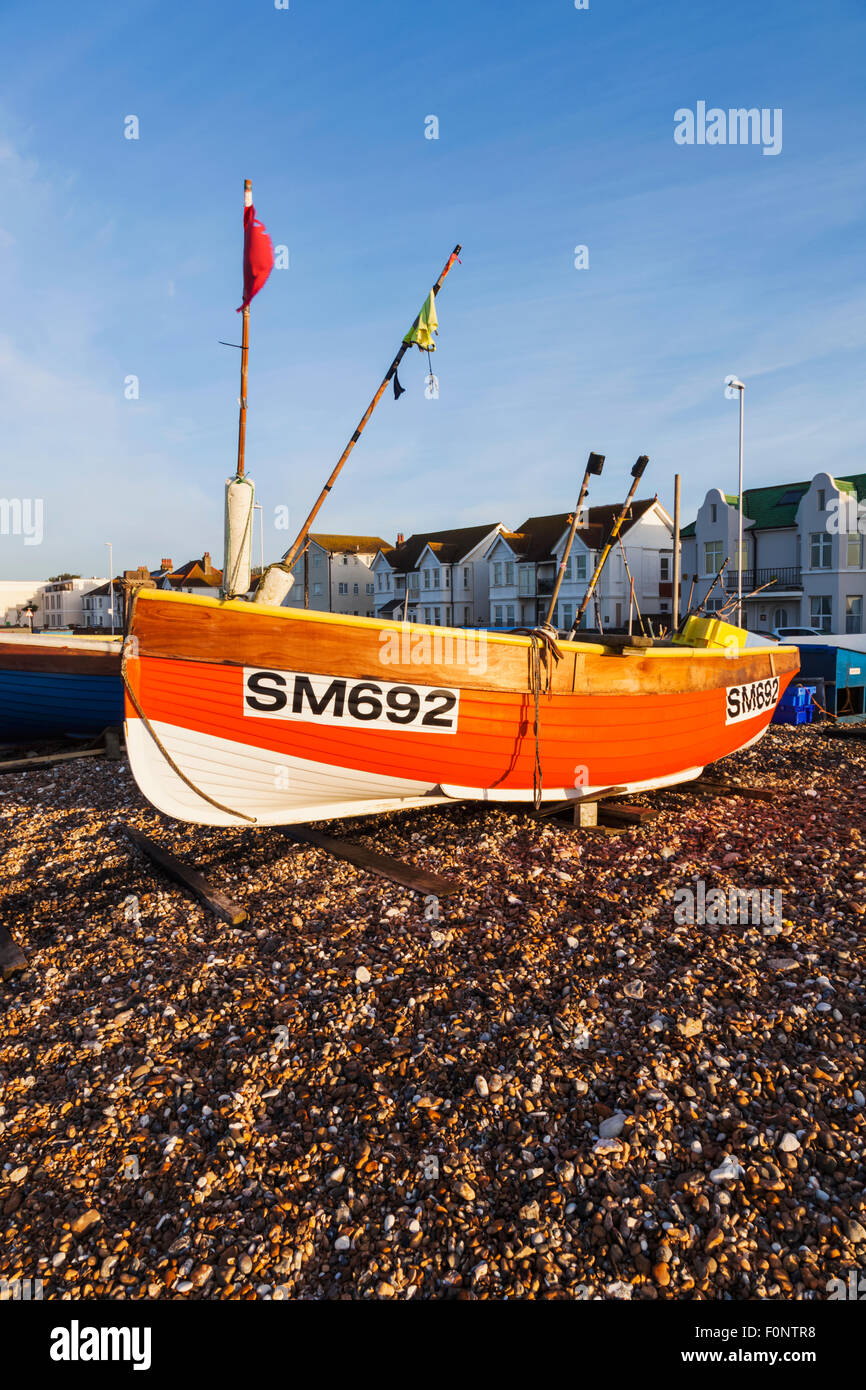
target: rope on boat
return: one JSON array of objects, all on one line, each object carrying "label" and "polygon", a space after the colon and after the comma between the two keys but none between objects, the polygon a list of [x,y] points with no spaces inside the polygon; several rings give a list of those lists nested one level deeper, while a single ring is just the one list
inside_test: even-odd
[{"label": "rope on boat", "polygon": [[121,673],[124,687],[140,719],[159,750],[175,774],[195,793],[214,807],[229,815],[237,817],[253,824],[257,823],[256,817],[247,814],[220,803],[199,787],[184,773],[167,750],[144,712],[128,678],[126,666],[127,655],[124,643],[121,664]]},{"label": "rope on boat", "polygon": [[551,631],[542,626],[531,629],[516,629],[517,632],[524,632],[530,637],[529,662],[529,689],[534,698],[534,720],[533,725],[534,739],[533,806],[537,813],[541,808],[543,796],[543,777],[540,758],[539,729],[541,694],[550,692],[552,686],[553,664],[561,659],[562,653]]}]

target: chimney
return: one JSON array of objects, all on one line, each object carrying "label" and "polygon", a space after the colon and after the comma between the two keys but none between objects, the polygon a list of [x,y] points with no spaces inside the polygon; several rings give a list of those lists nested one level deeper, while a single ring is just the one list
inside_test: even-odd
[{"label": "chimney", "polygon": [[172,559],[163,557],[160,562],[160,571],[170,571],[174,569]]},{"label": "chimney", "polygon": [[212,569],[211,557],[210,552],[204,552],[202,563],[202,566],[205,572],[210,572]]},{"label": "chimney", "polygon": [[404,544],[404,533],[397,533],[396,544],[398,547]]}]

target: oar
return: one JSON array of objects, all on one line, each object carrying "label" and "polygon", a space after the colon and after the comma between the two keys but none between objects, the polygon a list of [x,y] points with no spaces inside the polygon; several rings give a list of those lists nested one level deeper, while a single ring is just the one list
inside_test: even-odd
[{"label": "oar", "polygon": [[601,474],[606,456],[591,452],[588,459],[577,503],[574,512],[562,559],[560,564],[543,626],[551,629],[558,596],[563,579],[588,489],[590,476]]},{"label": "oar", "polygon": [[631,471],[633,481],[621,510],[613,522],[607,539],[602,549],[598,562],[576,616],[568,638],[573,640],[579,628],[581,620],[594,593],[609,555],[616,541],[629,510],[630,505],[642,476],[649,461],[648,456],[642,455],[637,459]]}]

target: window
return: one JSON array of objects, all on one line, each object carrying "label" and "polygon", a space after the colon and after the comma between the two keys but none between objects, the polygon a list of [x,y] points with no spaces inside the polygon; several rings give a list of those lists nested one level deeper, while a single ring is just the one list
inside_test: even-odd
[{"label": "window", "polygon": [[810,533],[810,568],[815,569],[830,569],[832,562],[832,537],[826,532]]},{"label": "window", "polygon": [[513,585],[514,581],[514,562],[509,561],[505,563],[505,583],[508,585]]},{"label": "window", "polygon": [[560,626],[565,630],[570,630],[574,619],[574,605],[571,603],[566,603],[557,606],[560,611]]},{"label": "window", "polygon": [[495,605],[494,610],[494,626],[499,627],[503,626],[503,610],[502,605]]},{"label": "window", "polygon": [[506,612],[506,625],[512,628],[515,624],[515,609],[513,604],[508,604]]},{"label": "window", "polygon": [[438,606],[433,609],[434,617],[434,625],[441,625],[441,610]]},{"label": "window", "polygon": [[471,611],[470,606],[464,606],[463,613],[463,622],[464,626],[469,626],[471,619]]},{"label": "window", "polygon": [[423,585],[425,589],[429,589],[431,586],[431,577],[429,569],[425,568],[423,571]]},{"label": "window", "polygon": [[861,542],[859,532],[849,532],[847,538],[847,568],[861,568]]},{"label": "window", "polygon": [[711,511],[711,521],[714,525],[717,521],[717,504],[711,504],[710,513]]},{"label": "window", "polygon": [[705,603],[704,607],[707,613],[714,613],[721,607],[724,601],[723,597],[719,596],[711,596]]},{"label": "window", "polygon": [[409,577],[409,585],[410,591],[416,594],[420,592],[420,575],[416,572],[412,572]]},{"label": "window", "polygon": [[370,618],[374,616],[373,610],[366,610],[366,616]]},{"label": "window", "polygon": [[358,583],[353,583],[353,594],[358,595],[360,591]]},{"label": "window", "polygon": [[502,564],[499,562],[495,562],[493,566],[493,582],[494,586],[501,586],[502,582]]},{"label": "window", "polygon": [[671,578],[671,556],[663,553],[660,557],[660,580],[667,583]]},{"label": "window", "polygon": [[366,583],[365,587],[365,591],[368,596],[374,592],[374,585],[371,583]]},{"label": "window", "polygon": [[348,595],[348,583],[340,582],[338,586],[338,591],[340,595]]},{"label": "window", "polygon": [[314,582],[312,588],[313,596],[321,596],[323,588],[322,583],[318,582],[319,583]]},{"label": "window", "polygon": [[811,596],[810,601],[810,625],[822,633],[828,633],[832,631],[832,601],[831,596]]},{"label": "window", "polygon": [[826,508],[826,494],[824,489],[819,489],[817,493],[817,507],[819,511],[824,511]]},{"label": "window", "polygon": [[846,622],[845,629],[846,633],[857,634],[862,633],[863,601],[862,595],[848,595],[846,599]]},{"label": "window", "polygon": [[471,584],[471,566],[463,566],[463,585],[465,589],[469,588]]},{"label": "window", "polygon": [[426,607],[424,609],[424,619],[425,623],[429,625],[431,621],[431,612],[430,608]]},{"label": "window", "polygon": [[575,580],[586,580],[587,576],[587,558],[585,553],[583,554],[578,554],[574,557],[575,567]]},{"label": "window", "polygon": [[705,559],[704,570],[705,575],[715,575],[721,567],[724,559],[723,552],[723,544],[721,540],[704,542],[704,555]]},{"label": "window", "polygon": [[377,576],[377,585],[379,590],[381,591],[383,587],[383,576],[381,572]]},{"label": "window", "polygon": [[444,588],[450,588],[451,582],[451,572],[449,568],[445,568],[441,571],[444,577]]},{"label": "window", "polygon": [[319,552],[314,552],[312,560],[313,567],[317,568],[321,567],[323,560],[323,555]]}]

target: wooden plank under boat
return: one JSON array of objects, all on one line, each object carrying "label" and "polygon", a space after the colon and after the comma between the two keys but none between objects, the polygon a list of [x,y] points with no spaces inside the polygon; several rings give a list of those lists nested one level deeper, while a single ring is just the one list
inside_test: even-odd
[{"label": "wooden plank under boat", "polygon": [[124,664],[127,746],[137,784],[154,807],[179,820],[217,825],[280,824],[359,815],[459,798],[499,802],[532,801],[538,760],[543,801],[577,800],[614,784],[631,792],[695,779],[706,765],[758,740],[799,663],[796,649],[774,645],[730,649],[668,645],[641,649],[576,641],[559,642],[560,660],[543,658],[537,735],[532,671],[539,646],[529,635],[480,633],[145,590],[135,598]]},{"label": "wooden plank under boat", "polygon": [[121,678],[121,640],[62,634],[0,633],[0,742],[12,743],[25,739],[58,737],[66,734],[91,736],[123,721],[123,690]]}]

